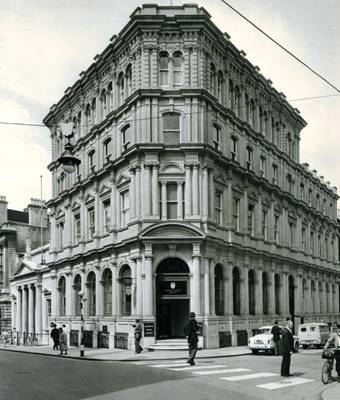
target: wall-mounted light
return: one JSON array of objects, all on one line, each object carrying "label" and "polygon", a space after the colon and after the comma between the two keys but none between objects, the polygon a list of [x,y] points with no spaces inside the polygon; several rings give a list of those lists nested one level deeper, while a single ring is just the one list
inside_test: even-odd
[{"label": "wall-mounted light", "polygon": [[76,158],[73,154],[73,146],[69,140],[74,136],[73,127],[73,122],[67,123],[61,123],[60,126],[63,135],[67,140],[67,141],[64,147],[64,151],[61,155],[57,160],[62,166],[63,170],[67,173],[73,173],[76,169],[77,166],[81,163],[80,159]]}]

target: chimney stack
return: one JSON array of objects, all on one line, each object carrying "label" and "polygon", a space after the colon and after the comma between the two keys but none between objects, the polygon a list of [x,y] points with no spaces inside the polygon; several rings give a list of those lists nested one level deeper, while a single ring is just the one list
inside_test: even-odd
[{"label": "chimney stack", "polygon": [[30,204],[27,207],[27,211],[29,214],[29,225],[34,226],[40,227],[41,225],[41,213],[42,215],[42,226],[45,227],[47,226],[47,208],[44,201],[42,201],[39,199],[31,198]]},{"label": "chimney stack", "polygon": [[8,202],[6,201],[6,197],[4,196],[0,196],[0,226],[8,221],[7,206]]}]

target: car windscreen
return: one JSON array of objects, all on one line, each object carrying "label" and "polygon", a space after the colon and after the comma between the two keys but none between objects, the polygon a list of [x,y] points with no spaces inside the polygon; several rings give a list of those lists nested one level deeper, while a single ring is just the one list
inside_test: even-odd
[{"label": "car windscreen", "polygon": [[271,333],[271,329],[267,328],[269,329],[265,329],[261,328],[263,329],[259,329],[256,331],[256,335],[261,334],[269,334]]}]

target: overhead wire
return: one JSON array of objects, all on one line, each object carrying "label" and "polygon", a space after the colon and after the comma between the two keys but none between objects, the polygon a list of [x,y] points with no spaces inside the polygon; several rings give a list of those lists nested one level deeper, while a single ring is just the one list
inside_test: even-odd
[{"label": "overhead wire", "polygon": [[339,93],[340,93],[340,89],[339,89],[327,79],[311,67],[305,62],[302,60],[281,44],[257,25],[248,18],[234,7],[225,0],[219,0],[231,9],[250,24],[256,29],[288,54],[318,77],[330,86]]}]

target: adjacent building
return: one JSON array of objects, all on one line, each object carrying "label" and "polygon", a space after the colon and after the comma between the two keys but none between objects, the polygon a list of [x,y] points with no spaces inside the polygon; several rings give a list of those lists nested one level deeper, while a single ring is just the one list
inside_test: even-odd
[{"label": "adjacent building", "polygon": [[[51,210],[51,239],[48,264],[40,273],[39,302],[33,301],[42,311],[51,308],[48,323],[66,324],[71,344],[78,344],[83,323],[86,346],[131,348],[133,344],[132,322],[138,317],[144,321],[144,347],[164,338],[182,337],[189,311],[194,311],[202,325],[203,346],[207,348],[246,343],[249,335],[259,326],[292,317],[296,325],[304,321],[339,321],[339,224],[337,218],[337,189],[307,165],[300,163],[301,130],[307,125],[299,113],[246,56],[231,43],[230,37],[215,26],[206,10],[193,4],[169,7],[146,4],[135,10],[124,28],[95,59],[93,63],[51,108],[43,122],[51,131],[52,159],[49,166],[53,183],[53,195],[48,204]],[[74,125],[74,153],[82,162],[74,174],[66,174],[57,160],[65,143],[59,125],[71,121]],[[23,315],[34,296],[28,292],[24,280],[17,279],[12,283],[18,315],[16,329],[20,335],[34,329]]]},{"label": "adjacent building", "polygon": [[5,329],[12,332],[12,327],[16,325],[12,322],[11,303],[11,298],[10,281],[16,269],[18,259],[24,255],[25,247],[35,247],[39,246],[41,242],[46,243],[50,240],[46,205],[40,200],[32,198],[26,209],[22,211],[14,210],[7,207],[8,203],[5,196],[0,196],[0,332]]}]

